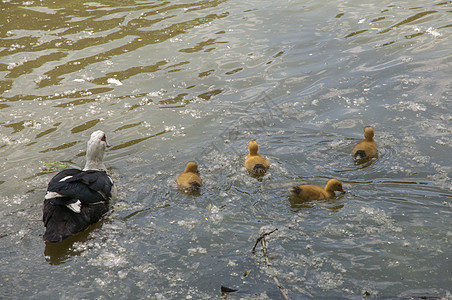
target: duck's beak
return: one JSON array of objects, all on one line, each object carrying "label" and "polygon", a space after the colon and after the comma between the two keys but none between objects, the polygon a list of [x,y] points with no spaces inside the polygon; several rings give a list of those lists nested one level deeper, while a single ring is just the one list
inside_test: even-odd
[{"label": "duck's beak", "polygon": [[111,146],[107,141],[106,135],[104,134],[101,140],[101,141],[105,142],[107,148],[111,147]]}]

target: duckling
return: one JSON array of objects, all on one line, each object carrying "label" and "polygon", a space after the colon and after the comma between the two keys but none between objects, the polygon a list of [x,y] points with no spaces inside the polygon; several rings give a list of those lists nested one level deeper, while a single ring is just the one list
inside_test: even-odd
[{"label": "duckling", "polygon": [[254,175],[260,176],[265,174],[269,167],[269,161],[263,157],[259,154],[258,153],[258,144],[256,141],[252,140],[251,142],[250,140],[248,147],[249,153],[246,158],[245,163],[245,167],[248,171],[249,172]]},{"label": "duckling", "polygon": [[198,169],[198,165],[196,162],[192,161],[186,164],[185,170],[181,173],[179,175],[176,181],[177,183],[181,188],[190,192],[199,192],[202,184],[202,181],[200,177]]},{"label": "duckling", "polygon": [[319,200],[331,198],[335,196],[335,191],[339,191],[345,193],[343,189],[342,184],[339,180],[335,179],[330,179],[326,184],[324,188],[314,185],[300,185],[294,186],[291,190],[291,195],[295,196],[304,201]]},{"label": "duckling", "polygon": [[374,133],[374,128],[370,126],[368,126],[364,128],[364,135],[365,139],[360,142],[356,145],[354,147],[352,152],[354,160],[358,160],[369,159],[377,156],[377,146],[374,140],[373,141]]}]

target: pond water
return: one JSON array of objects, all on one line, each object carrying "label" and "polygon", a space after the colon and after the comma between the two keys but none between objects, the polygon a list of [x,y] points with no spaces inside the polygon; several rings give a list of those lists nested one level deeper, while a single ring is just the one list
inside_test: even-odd
[{"label": "pond water", "polygon": [[[24,1],[4,0],[0,5],[1,22],[0,39],[0,298],[25,299],[134,299],[219,299],[221,285],[239,291],[226,295],[228,299],[284,299],[283,291],[292,299],[452,297],[452,95],[452,1],[264,1]],[[118,187],[119,196],[103,219],[85,231],[58,244],[43,243],[42,206],[47,183],[54,174],[50,163],[63,162],[69,167],[83,167],[87,140],[94,130],[103,129],[113,147],[106,152],[105,162]],[[332,176],[342,181],[347,192],[332,199],[290,205],[289,187],[306,182],[323,185]],[[354,164],[350,149],[360,140],[365,125],[374,125],[380,156],[369,164]],[[179,192],[174,180],[189,160],[197,160],[204,183],[200,195],[194,196]],[[258,140],[261,153],[271,160],[270,171],[262,178],[249,177],[243,165],[250,139]],[[260,235],[273,232],[265,237],[267,253],[259,242],[254,253],[250,252]]]}]

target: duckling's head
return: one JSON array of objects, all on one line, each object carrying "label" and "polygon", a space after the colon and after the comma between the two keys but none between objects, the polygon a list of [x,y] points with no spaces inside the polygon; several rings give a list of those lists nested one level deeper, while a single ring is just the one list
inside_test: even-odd
[{"label": "duckling's head", "polygon": [[364,136],[366,140],[372,140],[374,136],[374,128],[370,126],[366,126],[364,129]]},{"label": "duckling's head", "polygon": [[198,173],[198,164],[196,162],[192,161],[187,163],[185,168],[185,172]]},{"label": "duckling's head", "polygon": [[335,179],[330,179],[327,183],[325,189],[325,190],[330,191],[339,191],[343,193],[345,193],[345,191],[343,189],[342,184],[339,180]]},{"label": "duckling's head", "polygon": [[250,154],[252,155],[256,155],[258,152],[258,144],[255,140],[251,140],[249,143],[248,148]]}]

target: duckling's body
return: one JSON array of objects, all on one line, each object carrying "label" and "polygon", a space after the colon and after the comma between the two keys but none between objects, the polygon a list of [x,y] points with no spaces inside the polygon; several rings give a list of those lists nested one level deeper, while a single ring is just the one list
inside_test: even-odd
[{"label": "duckling's body", "polygon": [[179,186],[183,189],[192,192],[199,192],[202,184],[202,181],[199,174],[198,168],[198,164],[195,162],[188,162],[183,172],[179,174],[176,181]]},{"label": "duckling's body", "polygon": [[319,200],[333,198],[335,195],[335,191],[339,191],[345,193],[343,189],[342,184],[339,180],[335,179],[331,179],[326,183],[325,188],[314,185],[306,184],[308,185],[300,185],[294,186],[291,190],[292,195],[297,196],[300,200],[304,201]]},{"label": "duckling's body", "polygon": [[258,153],[258,144],[256,141],[252,140],[251,142],[250,140],[248,147],[249,153],[246,158],[245,163],[245,167],[247,171],[254,175],[264,175],[268,169],[269,167],[269,161],[263,157],[259,154]]},{"label": "duckling's body", "polygon": [[373,138],[374,136],[374,131],[373,127],[369,126],[368,126],[364,128],[364,135],[365,139],[360,142],[356,145],[354,147],[352,152],[354,160],[358,160],[369,159],[377,156],[378,152],[377,150],[377,146]]}]

